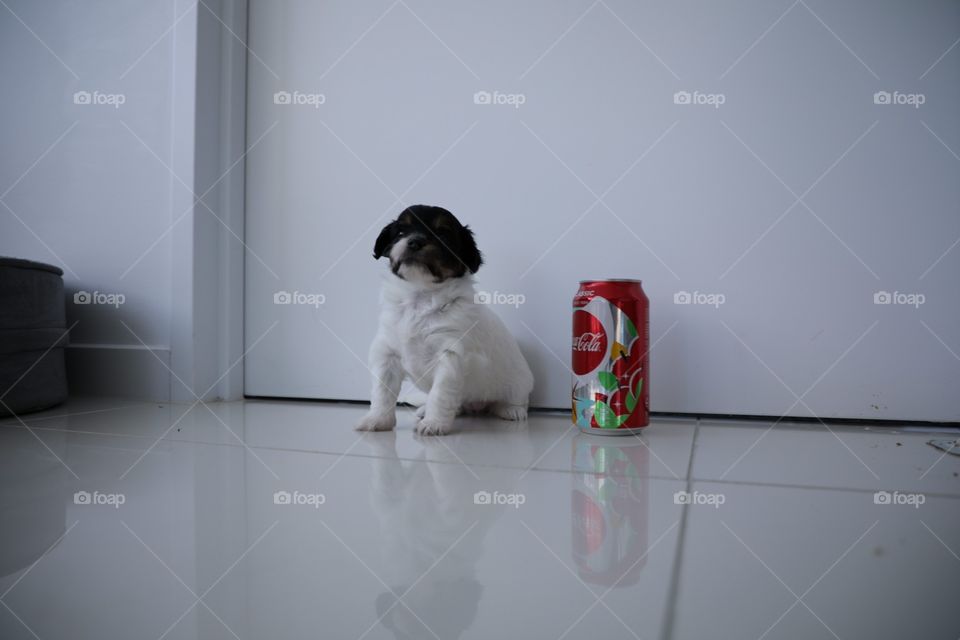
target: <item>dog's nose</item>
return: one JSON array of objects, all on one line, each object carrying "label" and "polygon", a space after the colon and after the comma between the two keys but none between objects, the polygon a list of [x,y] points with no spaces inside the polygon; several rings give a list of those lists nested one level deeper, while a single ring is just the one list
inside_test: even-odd
[{"label": "dog's nose", "polygon": [[412,251],[416,251],[420,249],[424,246],[424,242],[422,238],[415,237],[409,239],[407,243],[408,249]]}]

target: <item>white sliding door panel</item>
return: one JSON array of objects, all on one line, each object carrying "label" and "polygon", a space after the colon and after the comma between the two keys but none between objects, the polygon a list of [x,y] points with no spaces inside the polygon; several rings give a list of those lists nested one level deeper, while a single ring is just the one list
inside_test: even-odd
[{"label": "white sliding door panel", "polygon": [[[944,55],[960,32],[960,6],[953,2],[738,2],[640,3],[627,1],[353,2],[250,0],[247,160],[246,389],[247,395],[368,399],[367,349],[376,327],[378,287],[387,266],[370,256],[379,229],[410,203],[446,206],[474,229],[486,262],[477,275],[479,290],[523,296],[523,304],[495,307],[521,344],[537,378],[534,406],[568,407],[570,301],[582,277],[641,278],[651,303],[651,402],[653,411],[960,421],[960,301],[955,283],[960,275],[960,47]],[[892,304],[875,304],[877,292],[890,292]]]}]

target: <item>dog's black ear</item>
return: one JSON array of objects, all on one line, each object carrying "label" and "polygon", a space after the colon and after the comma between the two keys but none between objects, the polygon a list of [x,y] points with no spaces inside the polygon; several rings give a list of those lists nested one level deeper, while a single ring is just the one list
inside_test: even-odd
[{"label": "dog's black ear", "polygon": [[476,244],[472,230],[467,226],[463,226],[461,231],[460,246],[460,257],[469,269],[471,273],[476,273],[479,269],[483,262],[482,256]]},{"label": "dog's black ear", "polygon": [[396,235],[396,222],[391,222],[382,229],[375,242],[373,256],[376,260],[384,255],[395,239]]}]

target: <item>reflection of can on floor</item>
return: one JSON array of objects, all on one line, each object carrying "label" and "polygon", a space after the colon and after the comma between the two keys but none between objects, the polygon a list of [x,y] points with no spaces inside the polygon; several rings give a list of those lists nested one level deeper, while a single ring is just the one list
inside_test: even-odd
[{"label": "reflection of can on floor", "polygon": [[594,438],[579,434],[573,441],[573,483],[571,495],[572,555],[582,579],[593,584],[622,587],[635,584],[646,561],[645,555],[648,547],[648,497],[647,493],[648,449],[639,436],[600,443]]}]

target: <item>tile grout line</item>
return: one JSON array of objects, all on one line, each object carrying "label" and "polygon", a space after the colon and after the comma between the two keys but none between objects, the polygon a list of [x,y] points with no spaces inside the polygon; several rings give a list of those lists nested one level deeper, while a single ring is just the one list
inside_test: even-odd
[{"label": "tile grout line", "polygon": [[[252,445],[247,442],[247,447],[252,449],[279,452],[336,456],[355,458],[396,460],[406,462],[421,462],[430,464],[461,465],[457,460],[442,460],[404,456],[388,457],[380,455],[317,449],[303,449],[264,445]],[[470,467],[475,467],[513,471],[529,471],[566,474],[575,474],[580,472],[574,469],[561,469],[537,466],[532,467],[495,464],[480,462],[470,462]],[[111,438],[120,438],[150,440],[152,436],[64,429],[45,427],[33,427],[38,431],[48,431],[66,434],[73,434]],[[216,447],[245,448],[244,445],[231,442],[211,442],[165,437],[160,442]],[[640,478],[664,481],[677,481],[676,477],[668,475],[651,475]],[[20,425],[0,425],[0,428],[23,429]]]},{"label": "tile grout line", "polygon": [[[677,537],[677,543],[674,557],[674,561],[668,588],[666,611],[663,629],[663,640],[671,640],[674,635],[674,627],[676,616],[680,574],[690,505],[685,503],[682,507]],[[685,491],[689,494],[692,488],[695,455],[701,420],[697,418],[691,443],[685,485]]]},{"label": "tile grout line", "polygon": [[[694,478],[695,481],[701,483],[764,488],[770,487],[781,489],[791,489],[847,493],[855,493],[872,494],[885,488],[879,485],[873,488],[865,488],[845,486],[834,486],[769,482],[759,481],[727,480],[716,480],[708,478]],[[960,497],[960,492],[950,493],[922,490],[916,489],[928,496],[956,499]],[[891,483],[885,483],[886,489],[898,489]]]},{"label": "tile grout line", "polygon": [[[828,486],[804,484],[718,479],[692,476],[693,455],[691,450],[687,478],[682,479],[664,474],[652,474],[643,476],[644,479],[669,480],[685,482],[686,490],[690,490],[692,482],[752,487],[775,487],[775,488],[872,494],[879,490],[879,487],[869,488],[846,486]],[[111,438],[149,439],[153,436],[33,426],[33,430]],[[259,450],[324,455],[345,455],[342,451],[319,449],[309,449],[262,445],[252,445],[248,444],[251,448]],[[563,473],[578,473],[573,469],[560,469],[540,466],[524,467],[477,462],[470,465],[485,468],[512,470],[521,469],[532,471]],[[208,446],[243,447],[243,445],[227,442],[207,442],[176,437],[163,439],[164,442]],[[947,499],[960,499],[960,492],[952,493],[928,490],[923,492],[926,496]],[[397,456],[398,460],[415,462],[419,461],[440,464],[460,464],[455,461],[449,461]],[[346,453],[347,457],[371,458],[376,459],[383,456],[360,453]],[[0,423],[0,428],[23,429],[23,427],[14,423]],[[699,432],[699,424],[695,428],[695,439]]]},{"label": "tile grout line", "polygon": [[[61,414],[37,416],[33,416],[26,414],[18,416],[26,422],[31,423],[57,419],[64,419],[76,416],[81,416],[118,411],[134,408],[140,408],[165,403],[142,402],[138,402],[127,405],[100,409],[94,409]],[[11,419],[5,416],[0,419],[0,426],[18,426],[19,424],[16,419]]]}]

